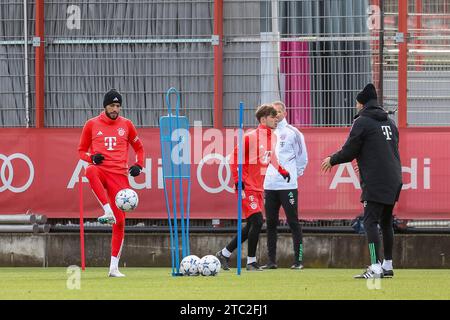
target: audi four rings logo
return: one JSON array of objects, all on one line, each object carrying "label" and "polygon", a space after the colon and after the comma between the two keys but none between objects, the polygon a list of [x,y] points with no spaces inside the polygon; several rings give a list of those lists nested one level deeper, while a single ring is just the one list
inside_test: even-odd
[{"label": "audi four rings logo", "polygon": [[[34,167],[31,159],[27,156],[21,153],[15,153],[9,156],[0,154],[0,161],[3,162],[0,169],[0,192],[7,190],[16,193],[24,192],[29,188],[33,181],[34,177]],[[24,161],[28,165],[29,169],[29,177],[27,181],[24,185],[20,186],[13,186],[14,172],[12,161],[15,159],[20,159]],[[8,178],[6,175],[7,168],[9,173]]]},{"label": "audi four rings logo", "polygon": [[[213,154],[209,154],[202,158],[198,165],[197,170],[197,179],[201,187],[206,191],[210,193],[219,193],[225,190],[231,193],[234,193],[234,189],[231,187],[229,185],[232,176],[230,168],[226,161],[226,157],[220,154],[214,153]],[[204,164],[208,161],[213,159],[217,159],[220,163],[218,169],[218,180],[220,184],[218,187],[211,187],[207,185],[204,181],[201,173]],[[225,179],[223,176],[223,172],[225,168]]]}]

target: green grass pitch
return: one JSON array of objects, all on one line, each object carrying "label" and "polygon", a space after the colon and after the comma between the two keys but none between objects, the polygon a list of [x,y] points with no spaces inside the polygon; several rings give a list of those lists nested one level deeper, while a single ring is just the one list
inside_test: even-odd
[{"label": "green grass pitch", "polygon": [[68,280],[69,275],[66,268],[0,268],[1,283],[0,288],[0,299],[142,299],[175,300],[183,299],[190,300],[227,300],[248,299],[259,300],[352,299],[450,299],[450,270],[397,269],[393,279],[382,279],[378,282],[351,278],[362,270],[351,269],[315,269],[293,270],[287,269],[267,270],[260,272],[248,272],[244,270],[240,276],[236,276],[236,268],[229,271],[221,271],[216,277],[171,277],[169,268],[122,268],[121,271],[126,274],[127,278],[107,278],[107,268],[88,268],[81,273],[80,289],[69,289],[68,284],[73,287],[75,282]]}]

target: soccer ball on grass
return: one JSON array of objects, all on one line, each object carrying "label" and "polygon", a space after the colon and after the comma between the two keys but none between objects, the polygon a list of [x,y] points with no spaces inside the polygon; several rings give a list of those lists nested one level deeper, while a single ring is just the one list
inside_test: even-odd
[{"label": "soccer ball on grass", "polygon": [[198,267],[200,259],[198,256],[194,255],[190,255],[183,258],[180,264],[179,272],[184,276],[195,276],[199,275],[199,272]]},{"label": "soccer ball on grass", "polygon": [[206,255],[200,259],[198,270],[199,268],[199,273],[204,276],[213,276],[217,275],[220,270],[221,266],[221,264],[218,258],[213,255]]}]

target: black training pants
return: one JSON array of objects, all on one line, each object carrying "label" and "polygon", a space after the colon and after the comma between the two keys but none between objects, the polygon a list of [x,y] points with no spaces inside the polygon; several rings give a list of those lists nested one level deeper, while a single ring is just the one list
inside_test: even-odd
[{"label": "black training pants", "polygon": [[277,232],[277,228],[279,221],[279,210],[282,205],[292,234],[295,262],[302,262],[302,231],[301,226],[298,220],[298,189],[293,189],[291,190],[265,190],[265,207],[267,231],[267,243],[269,262],[276,263]]},{"label": "black training pants", "polygon": [[363,221],[369,245],[369,249],[371,257],[371,264],[381,262],[380,249],[380,238],[378,228],[378,224],[381,228],[383,239],[384,259],[388,260],[392,260],[393,243],[394,239],[393,222],[393,218],[392,214],[394,205],[388,205],[380,203],[368,201],[364,201],[364,216]]},{"label": "black training pants", "polygon": [[[248,239],[248,257],[256,257],[256,251],[260,233],[262,228],[263,222],[263,217],[261,211],[253,214],[248,218],[246,219],[247,221],[246,225],[242,228],[241,235],[241,243]],[[237,247],[237,234],[232,240],[226,247],[228,251],[233,252]]]}]

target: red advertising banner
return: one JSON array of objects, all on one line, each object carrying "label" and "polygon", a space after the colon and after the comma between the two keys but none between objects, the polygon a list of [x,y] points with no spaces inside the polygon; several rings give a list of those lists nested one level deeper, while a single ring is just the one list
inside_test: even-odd
[{"label": "red advertising banner", "polygon": [[[78,177],[84,174],[85,162],[79,161],[77,150],[81,129],[0,129],[0,214],[24,213],[28,210],[53,218],[78,217],[79,211]],[[417,129],[405,129],[400,132],[400,143],[403,171],[404,189],[394,212],[398,217],[412,219],[450,219],[450,147],[450,128],[421,128]],[[334,167],[331,173],[325,174],[320,173],[320,164],[323,159],[341,147],[349,133],[349,128],[300,128],[305,136],[309,161],[304,176],[299,178],[299,203],[300,217],[307,220],[322,219],[351,219],[363,211],[359,201],[360,189],[357,175],[349,163]],[[237,218],[237,199],[233,193],[233,181],[228,165],[223,163],[224,157],[233,149],[236,132],[230,129],[224,130],[194,128],[191,132],[191,219],[212,218],[230,219]],[[136,178],[130,178],[130,183],[140,197],[138,210],[127,214],[129,218],[167,218],[163,188],[159,134],[159,129],[138,129],[146,154],[146,161],[143,174]],[[86,217],[96,217],[102,214],[102,209],[90,189],[88,182],[84,176],[84,209]],[[135,155],[130,147],[130,165]]]}]

